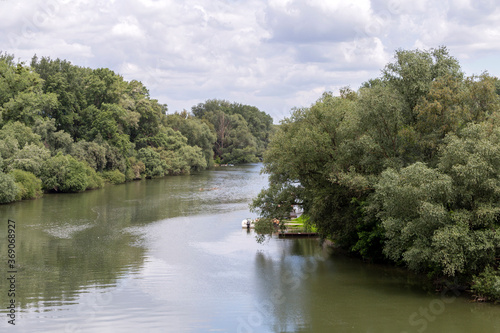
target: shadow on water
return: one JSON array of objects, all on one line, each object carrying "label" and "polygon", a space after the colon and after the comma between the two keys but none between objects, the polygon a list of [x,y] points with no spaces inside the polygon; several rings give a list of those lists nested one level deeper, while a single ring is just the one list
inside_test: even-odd
[{"label": "shadow on water", "polygon": [[435,291],[430,283],[424,283],[422,277],[390,266],[363,263],[357,259],[346,257],[320,247],[318,241],[309,239],[283,240],[274,241],[284,243],[279,246],[278,256],[259,251],[255,254],[254,267],[256,286],[257,304],[246,318],[241,327],[254,332],[434,332],[468,332],[472,331],[491,332],[500,332],[500,317],[494,317],[500,313],[500,309],[490,304],[471,303],[466,297],[457,297],[452,293],[441,294]]}]

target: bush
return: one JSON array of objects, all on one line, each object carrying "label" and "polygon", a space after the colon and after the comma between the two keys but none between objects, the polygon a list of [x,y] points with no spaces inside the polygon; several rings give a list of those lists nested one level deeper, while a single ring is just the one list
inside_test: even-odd
[{"label": "bush", "polygon": [[500,301],[500,276],[498,271],[496,271],[490,267],[488,267],[478,276],[473,277],[473,283],[472,288],[475,292],[477,296],[485,298],[492,301]]},{"label": "bush", "polygon": [[113,184],[120,184],[125,182],[126,178],[124,174],[118,170],[112,170],[110,171],[105,171],[102,173],[102,177],[107,181]]},{"label": "bush", "polygon": [[71,155],[80,160],[88,163],[90,167],[97,171],[102,171],[106,165],[107,162],[106,157],[106,148],[103,146],[95,142],[89,142],[82,140],[73,144],[72,153]]},{"label": "bush", "polygon": [[17,169],[26,171],[32,173],[36,176],[40,175],[42,165],[51,155],[50,150],[44,147],[38,146],[34,144],[25,145],[23,149],[16,152],[10,160],[10,164],[8,165],[8,169]]},{"label": "bush", "polygon": [[187,164],[188,172],[192,167],[192,169],[199,170],[205,169],[207,166],[207,162],[200,147],[185,146],[180,149],[179,153],[182,159]]},{"label": "bush", "polygon": [[126,172],[125,173],[125,180],[126,182],[131,181],[135,179],[135,174],[131,167],[127,168]]},{"label": "bush", "polygon": [[44,190],[67,192],[78,192],[86,190],[89,183],[89,179],[87,175],[87,165],[84,163],[77,160],[69,155],[64,155],[61,153],[56,154],[58,155],[52,157],[45,162],[42,168],[41,177]]},{"label": "bush", "polygon": [[127,170],[126,176],[127,180],[137,180],[142,179],[142,175],[145,173],[146,169],[145,164],[141,161],[137,161],[136,157],[130,157],[129,160],[130,166]]},{"label": "bush", "polygon": [[36,177],[33,173],[17,169],[15,169],[10,172],[10,175],[14,178],[16,185],[18,188],[18,192],[16,196],[16,200],[36,199],[42,196],[42,183],[40,179]]},{"label": "bush", "polygon": [[87,165],[86,168],[86,172],[88,179],[88,183],[86,189],[88,190],[100,188],[104,186],[104,181],[102,177],[91,167]]},{"label": "bush", "polygon": [[13,176],[0,172],[0,202],[1,204],[15,201],[19,190],[16,184]]},{"label": "bush", "polygon": [[160,154],[153,149],[148,147],[149,148],[141,148],[138,152],[137,158],[144,163],[146,176],[147,178],[151,178],[162,177],[168,174],[168,166],[166,162],[160,155]]}]

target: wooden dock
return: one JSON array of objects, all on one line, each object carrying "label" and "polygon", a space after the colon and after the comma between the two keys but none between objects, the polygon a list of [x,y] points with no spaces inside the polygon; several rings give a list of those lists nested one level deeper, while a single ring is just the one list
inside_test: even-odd
[{"label": "wooden dock", "polygon": [[318,233],[308,232],[286,232],[284,233],[280,233],[278,234],[279,238],[312,238],[319,237],[319,235]]}]

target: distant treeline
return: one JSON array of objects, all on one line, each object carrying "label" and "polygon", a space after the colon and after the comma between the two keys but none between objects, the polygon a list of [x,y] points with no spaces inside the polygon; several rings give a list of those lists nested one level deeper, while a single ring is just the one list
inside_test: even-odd
[{"label": "distant treeline", "polygon": [[0,203],[39,197],[44,192],[76,192],[102,187],[105,182],[120,183],[137,179],[160,177],[167,175],[187,174],[192,170],[200,170],[213,167],[215,163],[238,163],[255,162],[261,159],[273,129],[272,118],[255,107],[221,100],[210,100],[192,107],[192,113],[185,111],[167,114],[167,106],[150,97],[149,92],[143,84],[135,80],[128,82],[121,76],[106,68],[93,69],[76,66],[65,60],[33,57],[30,65],[14,62],[14,56],[0,53]]},{"label": "distant treeline", "polygon": [[500,299],[500,275],[498,269],[500,251],[500,80],[485,73],[478,76],[465,77],[457,60],[450,56],[445,47],[425,51],[397,51],[393,62],[386,65],[381,76],[365,83],[356,91],[344,87],[338,97],[326,92],[312,107],[293,110],[290,117],[283,121],[264,156],[265,171],[270,174],[270,185],[253,201],[253,208],[261,212],[263,224],[271,218],[283,218],[289,214],[291,205],[300,204],[323,237],[333,239],[338,246],[368,259],[389,261],[429,275],[442,283],[448,282],[450,287],[471,284],[476,294],[482,298]]}]

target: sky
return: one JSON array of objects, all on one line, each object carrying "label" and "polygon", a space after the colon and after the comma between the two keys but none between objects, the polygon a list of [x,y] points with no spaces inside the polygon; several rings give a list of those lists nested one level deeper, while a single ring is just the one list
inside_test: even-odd
[{"label": "sky", "polygon": [[327,90],[337,94],[340,88],[349,86],[356,91],[364,81],[378,77],[384,66],[393,60],[397,49],[422,50],[446,46],[452,56],[458,59],[466,75],[479,74],[487,70],[492,76],[500,76],[500,4],[495,0],[355,0],[106,0],[0,0],[0,50],[28,63],[33,56],[66,59],[75,65],[93,68],[108,68],[123,76],[125,80],[140,80],[149,89],[151,97],[168,106],[169,113],[183,110],[213,98],[255,106],[271,115],[276,123],[289,115],[292,108],[309,107]]}]

